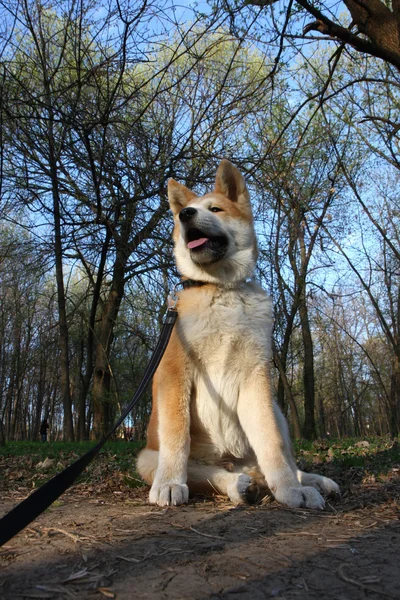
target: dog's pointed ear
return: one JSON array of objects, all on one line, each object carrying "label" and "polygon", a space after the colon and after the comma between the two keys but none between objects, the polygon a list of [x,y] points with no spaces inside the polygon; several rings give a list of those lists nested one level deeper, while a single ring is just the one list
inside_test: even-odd
[{"label": "dog's pointed ear", "polygon": [[180,212],[193,198],[197,197],[196,194],[183,185],[177,182],[173,179],[168,180],[168,196],[170,207],[174,215]]},{"label": "dog's pointed ear", "polygon": [[217,171],[215,185],[215,192],[223,195],[232,201],[245,204],[249,204],[249,193],[247,189],[246,183],[244,178],[237,168],[229,161],[227,159],[223,159],[220,164]]}]

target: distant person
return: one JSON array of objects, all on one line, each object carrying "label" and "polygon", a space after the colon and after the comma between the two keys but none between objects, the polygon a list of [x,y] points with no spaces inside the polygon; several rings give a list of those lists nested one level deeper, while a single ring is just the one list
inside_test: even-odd
[{"label": "distant person", "polygon": [[47,440],[47,431],[49,427],[49,425],[47,419],[44,419],[41,424],[40,430],[41,440],[42,442],[46,442]]}]

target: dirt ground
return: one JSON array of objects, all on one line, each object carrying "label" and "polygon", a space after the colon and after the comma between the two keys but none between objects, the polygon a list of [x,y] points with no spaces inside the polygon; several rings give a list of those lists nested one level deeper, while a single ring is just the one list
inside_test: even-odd
[{"label": "dirt ground", "polygon": [[[384,481],[356,481],[347,487],[342,498],[329,502],[324,512],[316,512],[303,509],[289,510],[271,501],[257,506],[233,506],[221,498],[210,499],[196,498],[184,507],[162,509],[146,504],[148,489],[142,488],[89,497],[75,489],[66,493],[61,500],[0,550],[0,600],[31,599],[90,599],[113,598],[127,600],[132,598],[167,599],[261,599],[265,598],[346,600],[400,598],[400,570],[399,469],[394,469]],[[0,504],[0,514],[4,513],[25,496],[16,492],[6,496]]]}]

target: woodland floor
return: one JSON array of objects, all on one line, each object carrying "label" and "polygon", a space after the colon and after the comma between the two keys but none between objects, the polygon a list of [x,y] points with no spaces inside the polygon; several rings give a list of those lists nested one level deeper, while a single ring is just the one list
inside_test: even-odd
[{"label": "woodland floor", "polygon": [[[29,527],[0,549],[0,599],[132,599],[261,599],[265,598],[346,600],[400,598],[400,524],[399,515],[400,493],[400,452],[398,442],[375,440],[368,446],[356,446],[356,439],[343,442],[319,442],[297,451],[303,467],[335,478],[342,487],[342,498],[329,501],[323,513],[304,509],[290,510],[270,501],[261,505],[234,507],[222,498],[206,499],[197,497],[184,507],[162,509],[146,504],[148,489],[139,485],[129,466],[133,460],[132,445],[124,444],[122,454],[112,445],[89,471],[87,475]],[[6,512],[52,473],[42,473],[35,468],[46,452],[55,459],[52,468],[56,472],[76,456],[75,452],[36,445],[41,457],[31,448],[28,455],[15,450],[15,445],[0,451],[0,515]]]}]

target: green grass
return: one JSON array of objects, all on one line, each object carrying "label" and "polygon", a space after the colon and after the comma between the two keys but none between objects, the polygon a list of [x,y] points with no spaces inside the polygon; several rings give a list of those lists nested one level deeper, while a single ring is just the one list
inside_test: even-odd
[{"label": "green grass", "polygon": [[[0,489],[12,489],[19,485],[31,488],[37,488],[95,446],[95,442],[9,442],[0,447],[0,471],[3,475],[0,479]],[[135,471],[135,458],[138,452],[145,442],[119,442],[107,442],[98,455],[85,470],[77,481],[88,485],[93,484],[98,489],[106,488],[111,491],[117,489],[134,488],[143,485]],[[54,461],[51,467],[43,471],[37,469],[38,463],[42,462],[47,458]]]},{"label": "green grass", "polygon": [[[356,438],[351,437],[334,440],[298,441],[295,442],[295,452],[298,458],[304,461],[307,465],[325,463],[329,463],[342,469],[348,467],[360,467],[376,474],[382,473],[386,473],[394,467],[400,465],[400,448],[399,439],[393,439],[386,437],[371,436],[371,437]],[[368,442],[369,446],[360,445],[360,443]]]},{"label": "green grass", "polygon": [[[355,468],[361,477],[371,474],[382,477],[400,466],[400,441],[384,437],[369,437],[367,438],[347,438],[336,440],[296,441],[294,445],[296,457],[302,468],[324,473],[333,478],[337,477],[346,478]],[[95,442],[9,442],[0,447],[0,490],[9,490],[21,487],[36,488],[76,460],[94,446]],[[106,443],[99,456],[90,464],[78,480],[91,493],[114,491],[121,492],[144,485],[135,471],[135,458],[144,442],[136,443],[120,441]],[[44,472],[37,469],[37,464],[47,458],[52,459],[54,464]],[[369,443],[367,447],[357,445],[360,441]]]},{"label": "green grass", "polygon": [[[92,441],[76,442],[45,442],[13,441],[7,442],[4,446],[0,446],[0,456],[24,456],[28,455],[40,457],[42,460],[47,457],[52,458],[59,458],[74,452],[77,456],[81,456],[91,449],[97,443]],[[107,442],[100,453],[114,453],[120,456],[126,456],[138,451],[144,444],[144,442],[132,442],[119,441],[115,442]]]}]

